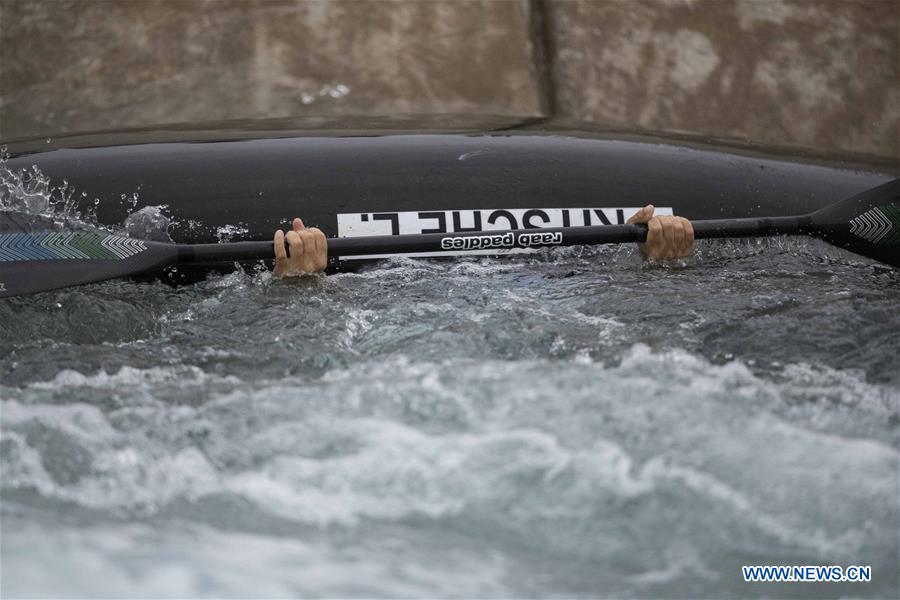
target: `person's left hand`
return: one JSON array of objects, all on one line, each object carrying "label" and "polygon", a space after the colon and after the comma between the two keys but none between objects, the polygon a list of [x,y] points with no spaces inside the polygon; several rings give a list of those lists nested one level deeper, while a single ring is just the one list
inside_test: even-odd
[{"label": "person's left hand", "polygon": [[647,205],[627,220],[627,224],[646,223],[648,227],[648,232],[646,242],[638,245],[643,256],[648,259],[661,260],[681,258],[688,256],[692,251],[694,243],[694,232],[690,221],[682,217],[672,216],[654,216],[654,205]]},{"label": "person's left hand", "polygon": [[[327,241],[322,231],[317,228],[306,228],[300,218],[294,218],[292,224],[292,230],[285,235],[281,230],[276,231],[274,237],[275,265],[272,276],[277,278],[299,276],[324,271],[327,265]],[[285,247],[285,240],[287,241],[290,251],[288,256]]]}]

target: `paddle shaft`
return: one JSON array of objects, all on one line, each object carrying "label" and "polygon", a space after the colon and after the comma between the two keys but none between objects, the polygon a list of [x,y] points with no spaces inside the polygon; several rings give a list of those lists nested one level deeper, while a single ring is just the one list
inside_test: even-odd
[{"label": "paddle shaft", "polygon": [[[328,239],[328,254],[333,257],[345,256],[436,252],[447,251],[502,250],[517,248],[644,242],[647,235],[647,226],[643,224],[523,229],[504,231],[480,231],[332,238]],[[789,216],[785,217],[729,219],[698,221],[692,222],[695,238],[752,237],[808,233],[807,228],[813,220],[808,216]],[[268,241],[252,241],[215,244],[177,244],[178,264],[265,260],[273,258],[273,243]],[[507,245],[490,245],[490,240],[484,240],[484,246],[477,241],[466,243],[466,238],[495,238],[505,236]]]}]

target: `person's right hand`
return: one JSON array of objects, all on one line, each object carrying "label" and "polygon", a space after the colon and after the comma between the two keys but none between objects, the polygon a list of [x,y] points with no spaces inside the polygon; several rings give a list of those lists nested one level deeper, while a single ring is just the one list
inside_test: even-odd
[{"label": "person's right hand", "polygon": [[[274,233],[274,241],[275,263],[273,274],[275,278],[294,277],[324,271],[327,265],[327,242],[323,232],[316,228],[306,228],[300,218],[294,218],[292,224],[292,230],[285,235],[280,229]],[[289,247],[289,254],[285,248],[285,239]]]},{"label": "person's right hand", "polygon": [[662,260],[682,258],[691,254],[694,244],[694,232],[690,221],[684,218],[675,216],[654,216],[655,209],[653,205],[647,205],[627,220],[627,224],[646,223],[648,227],[646,242],[638,245],[643,256],[647,259]]}]

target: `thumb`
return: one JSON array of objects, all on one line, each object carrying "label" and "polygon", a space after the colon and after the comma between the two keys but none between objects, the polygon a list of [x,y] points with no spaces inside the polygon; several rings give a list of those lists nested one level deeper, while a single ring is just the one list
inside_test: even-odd
[{"label": "thumb", "polygon": [[626,221],[627,224],[646,223],[653,217],[655,209],[652,204],[649,204],[639,210]]}]

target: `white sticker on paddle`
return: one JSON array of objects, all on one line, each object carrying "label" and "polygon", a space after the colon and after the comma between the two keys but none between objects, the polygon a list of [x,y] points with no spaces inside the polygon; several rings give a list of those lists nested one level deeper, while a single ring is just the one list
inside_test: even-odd
[{"label": "white sticker on paddle", "polygon": [[[453,233],[533,228],[623,224],[641,207],[623,207],[619,208],[565,208],[475,209],[436,211],[414,211],[359,213],[341,213],[337,215],[338,237],[349,237],[441,233]],[[415,254],[415,256],[450,256],[464,254],[492,255],[512,253],[533,252],[528,249],[491,249],[471,251],[459,251],[453,250]],[[345,257],[345,260],[383,258],[398,256],[409,256],[409,254],[379,254]],[[673,215],[672,207],[656,207],[655,215]]]}]

